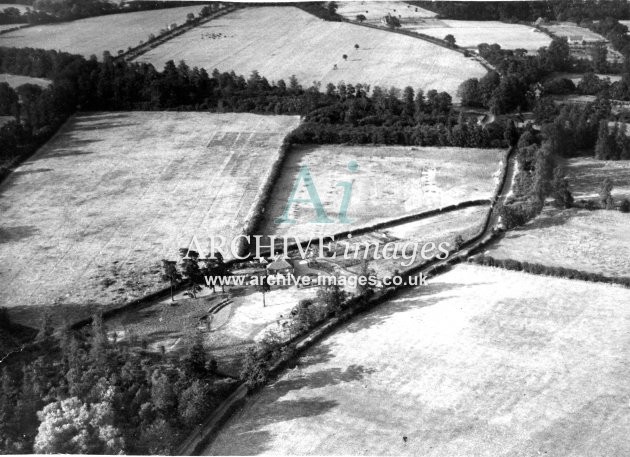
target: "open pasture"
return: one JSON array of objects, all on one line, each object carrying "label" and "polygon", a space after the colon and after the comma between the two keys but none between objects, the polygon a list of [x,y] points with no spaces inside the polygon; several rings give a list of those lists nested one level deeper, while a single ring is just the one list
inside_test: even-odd
[{"label": "open pasture", "polygon": [[7,82],[12,88],[16,88],[21,85],[26,84],[33,84],[38,85],[44,88],[50,85],[52,81],[48,79],[41,78],[37,78],[25,76],[8,74],[0,73],[0,83]]},{"label": "open pasture", "polygon": [[[374,247],[369,247],[369,252],[367,257],[369,268],[373,269],[379,278],[394,275],[396,270],[403,271],[421,264],[427,260],[421,257],[420,251],[423,245],[427,245],[426,255],[432,257],[442,254],[437,247],[440,243],[448,243],[448,249],[454,250],[456,237],[461,236],[463,240],[467,240],[480,233],[489,210],[489,205],[480,205],[424,218],[420,220],[372,232],[349,239],[342,238],[336,244],[337,259],[330,261],[351,272],[360,274],[366,246],[373,246],[377,244],[381,247],[380,254],[385,243],[396,243],[400,248],[397,259],[383,258],[374,259]],[[357,259],[344,259],[343,255],[346,250],[353,256],[358,247]],[[418,246],[415,261],[412,262],[413,246]],[[401,258],[401,252],[406,245],[406,258]],[[431,242],[435,247],[429,250]]]},{"label": "open pasture", "polygon": [[254,69],[269,80],[289,79],[294,74],[304,87],[320,81],[323,88],[330,82],[362,83],[377,86],[403,88],[407,86],[429,90],[447,91],[456,99],[458,85],[467,78],[484,76],[487,72],[480,64],[460,54],[412,37],[341,22],[327,22],[294,7],[259,7],[240,9],[189,31],[137,58],[161,69],[167,60],[184,60],[191,66],[205,67],[210,73],[215,68],[221,71],[234,71],[247,77]]},{"label": "open pasture", "polygon": [[[277,182],[262,225],[264,234],[270,234],[307,237],[331,234],[381,221],[451,205],[462,201],[491,198],[504,154],[504,150],[490,149],[475,149],[443,147],[359,146],[326,145],[295,147],[285,162],[281,176]],[[323,207],[331,223],[315,223],[316,215],[314,207],[309,203],[297,203],[292,205],[287,216],[296,222],[276,224],[275,219],[283,216],[286,206],[299,173],[303,166],[307,168]],[[353,183],[346,214],[351,223],[340,223],[339,217],[344,191],[339,182]],[[307,187],[301,182],[295,198],[309,199]]]},{"label": "open pasture", "polygon": [[127,13],[112,14],[56,24],[39,25],[0,35],[0,46],[13,47],[29,47],[64,51],[74,54],[80,54],[86,57],[95,55],[100,59],[104,51],[108,51],[115,56],[119,50],[126,51],[128,47],[135,47],[142,41],[146,41],[151,34],[158,35],[161,29],[168,28],[172,23],[180,24],[184,23],[188,13],[196,14],[202,9],[201,5]]},{"label": "open pasture", "polygon": [[497,259],[508,259],[580,270],[612,277],[630,277],[630,215],[615,211],[607,211],[603,210],[593,211],[574,209],[562,210],[547,208],[542,214],[522,227],[510,231],[497,243],[488,248],[488,254]]},{"label": "open pasture", "polygon": [[204,453],[208,455],[280,454],[299,455],[407,455],[437,456],[626,455],[630,452],[630,437],[626,432],[630,423],[630,385],[626,382],[630,367],[630,346],[626,332],[630,323],[630,291],[626,289],[461,264],[450,271],[358,317],[309,350],[277,380],[265,388],[232,417]]},{"label": "open pasture", "polygon": [[498,44],[505,49],[524,49],[533,54],[540,48],[549,45],[551,41],[550,37],[532,27],[523,25],[506,23],[498,21],[471,21],[449,20],[428,20],[414,25],[403,24],[404,28],[442,39],[449,34],[455,36],[457,46],[476,49],[480,43]]},{"label": "open pasture", "polygon": [[576,24],[572,22],[560,22],[555,24],[545,25],[544,28],[554,35],[560,37],[565,37],[571,41],[577,42],[581,45],[582,41],[591,42],[606,42],[605,38],[598,34]]},{"label": "open pasture", "polygon": [[378,25],[383,18],[389,14],[399,19],[401,24],[414,23],[420,20],[434,17],[438,14],[414,5],[398,1],[350,1],[348,2],[339,2],[338,5],[337,13],[347,19],[355,21],[357,15],[362,14],[366,18],[365,22]]},{"label": "open pasture", "polygon": [[57,135],[0,185],[0,260],[0,276],[3,286],[0,291],[0,306],[21,307],[27,311],[19,316],[26,320],[30,307],[77,304],[79,313],[84,306],[117,304],[166,286],[160,279],[162,258],[178,259],[178,249],[188,247],[195,235],[203,248],[209,235],[233,236],[239,234],[276,157],[284,136],[298,124],[298,118],[289,116],[260,116],[248,114],[226,114],[155,112],[89,113],[72,118]]}]

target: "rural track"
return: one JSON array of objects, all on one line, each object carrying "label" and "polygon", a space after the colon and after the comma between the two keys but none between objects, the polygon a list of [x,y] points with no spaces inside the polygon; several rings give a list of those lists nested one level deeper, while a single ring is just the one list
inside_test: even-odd
[{"label": "rural track", "polygon": [[[506,154],[501,181],[497,187],[497,191],[491,201],[491,207],[480,233],[463,244],[458,250],[451,253],[448,258],[443,260],[435,259],[401,273],[407,276],[434,273],[453,264],[453,259],[459,258],[486,243],[494,237],[493,229],[499,218],[499,209],[512,188],[515,157],[515,148],[510,148]],[[198,455],[209,445],[220,429],[227,421],[236,409],[246,401],[248,390],[242,383],[200,426],[196,427],[177,449],[177,455]],[[293,342],[297,353],[306,349],[347,320],[338,317],[326,321]],[[377,305],[384,301],[390,300],[394,295],[408,289],[408,286],[386,288],[375,300]],[[279,362],[270,369],[275,377],[284,370],[283,362]],[[351,314],[350,319],[355,315]]]}]

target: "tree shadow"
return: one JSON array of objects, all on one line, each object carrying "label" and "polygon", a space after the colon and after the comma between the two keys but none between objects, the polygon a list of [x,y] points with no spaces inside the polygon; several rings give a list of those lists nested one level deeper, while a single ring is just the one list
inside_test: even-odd
[{"label": "tree shadow", "polygon": [[386,303],[382,303],[378,305],[372,310],[366,313],[356,315],[348,324],[338,330],[338,332],[345,332],[354,333],[380,325],[396,314],[414,309],[437,305],[445,299],[443,292],[453,291],[459,288],[466,288],[478,285],[489,284],[480,282],[467,284],[455,283],[441,283],[431,284],[430,279],[428,286],[421,286],[406,290],[401,291],[392,298],[388,299]]},{"label": "tree shadow", "polygon": [[35,226],[29,225],[24,226],[0,227],[0,244],[5,243],[17,241],[36,235],[39,231]]}]

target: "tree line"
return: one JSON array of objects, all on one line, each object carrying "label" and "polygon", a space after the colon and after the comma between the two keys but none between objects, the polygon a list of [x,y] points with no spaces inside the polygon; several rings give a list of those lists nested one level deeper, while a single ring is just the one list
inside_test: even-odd
[{"label": "tree line", "polygon": [[445,92],[414,90],[410,87],[403,89],[371,87],[360,84],[329,84],[323,92],[317,84],[305,89],[295,77],[270,82],[255,71],[248,77],[214,70],[211,75],[204,69],[168,61],[161,72],[147,63],[129,63],[105,53],[100,62],[94,55],[89,59],[61,52],[35,49],[0,48],[0,72],[52,79],[52,84],[47,89],[28,83],[15,89],[0,84],[0,111],[16,118],[0,128],[0,160],[5,162],[30,152],[46,141],[69,116],[78,110],[101,111],[147,110],[187,110],[247,112],[265,114],[306,115],[306,124],[294,134],[293,142],[325,141],[336,142],[439,145],[460,145],[476,147],[502,147],[504,127],[500,125],[481,126],[462,121],[453,110],[451,96]]},{"label": "tree line", "polygon": [[625,0],[564,0],[544,1],[482,1],[475,2],[457,1],[441,1],[425,0],[423,1],[412,1],[411,3],[438,13],[441,18],[464,20],[497,20],[511,22],[523,21],[530,22],[536,21],[540,17],[547,20],[580,22],[584,20],[597,20],[609,17],[620,19],[630,19],[630,7]]}]

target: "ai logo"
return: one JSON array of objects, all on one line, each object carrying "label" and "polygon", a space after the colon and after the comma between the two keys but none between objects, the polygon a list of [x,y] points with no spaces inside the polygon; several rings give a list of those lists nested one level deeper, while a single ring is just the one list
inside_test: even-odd
[{"label": "ai logo", "polygon": [[[322,224],[335,222],[333,219],[329,218],[323,206],[309,169],[307,165],[302,165],[296,179],[283,214],[281,217],[275,219],[275,224],[294,224],[298,222],[288,216],[292,206],[297,203],[308,204],[313,206],[317,215],[313,222]],[[352,222],[347,216],[347,212],[351,197],[352,188],[354,180],[349,181],[343,181],[336,183],[336,187],[342,187],[343,193],[338,216],[338,222],[344,224],[348,224]],[[354,173],[358,172],[359,166],[357,162],[353,160],[348,163],[347,168],[350,173]],[[308,193],[308,198],[298,198],[297,195],[303,185]]]}]

